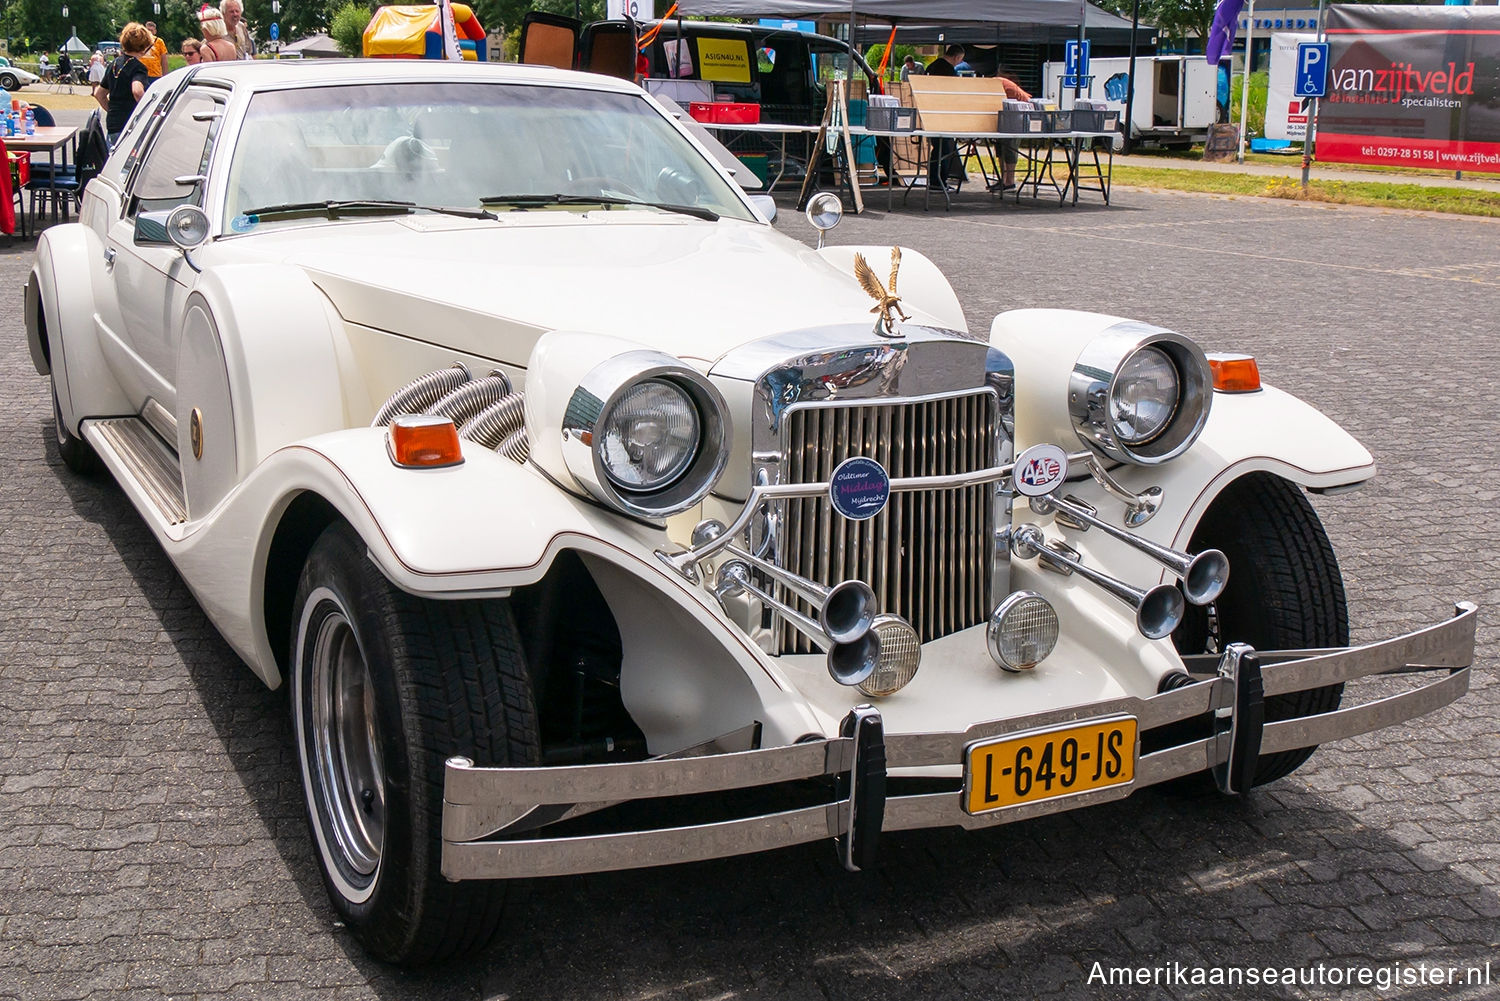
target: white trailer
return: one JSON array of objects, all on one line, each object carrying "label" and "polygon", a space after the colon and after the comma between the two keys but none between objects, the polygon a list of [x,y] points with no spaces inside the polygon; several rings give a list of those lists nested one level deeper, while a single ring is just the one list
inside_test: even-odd
[{"label": "white trailer", "polygon": [[[1210,127],[1216,120],[1217,67],[1207,63],[1202,56],[1153,55],[1137,56],[1135,85],[1131,115],[1131,130],[1134,142],[1173,146],[1187,146],[1205,141]],[[1091,59],[1089,86],[1081,90],[1079,96],[1107,101],[1110,107],[1119,111],[1122,132],[1125,120],[1125,97],[1128,90],[1129,58],[1123,57]],[[1043,68],[1044,96],[1065,109],[1072,106],[1073,87],[1063,87],[1064,65],[1060,62],[1047,62]]]}]

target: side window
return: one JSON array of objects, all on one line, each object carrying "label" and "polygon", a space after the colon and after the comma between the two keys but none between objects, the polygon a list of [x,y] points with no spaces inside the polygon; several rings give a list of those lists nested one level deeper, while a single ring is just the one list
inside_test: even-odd
[{"label": "side window", "polygon": [[163,101],[166,91],[148,92],[135,113],[131,116],[108,161],[105,170],[113,173],[121,185],[127,184],[163,110]]},{"label": "side window", "polygon": [[185,178],[200,177],[205,174],[224,105],[208,91],[190,91],[177,100],[168,111],[137,172],[131,190],[130,212],[161,210],[181,204],[201,204],[204,185],[203,181],[183,182]]}]

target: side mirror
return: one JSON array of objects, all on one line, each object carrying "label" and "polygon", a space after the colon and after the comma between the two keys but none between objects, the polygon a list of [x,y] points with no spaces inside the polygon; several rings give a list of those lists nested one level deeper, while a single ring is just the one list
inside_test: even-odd
[{"label": "side mirror", "polygon": [[749,201],[769,222],[774,223],[777,216],[777,206],[773,196],[762,194],[752,194],[747,196]]},{"label": "side mirror", "polygon": [[197,205],[181,205],[169,210],[141,212],[136,217],[132,242],[139,246],[174,246],[186,252],[200,247],[209,238],[209,223],[207,215]]},{"label": "side mirror", "polygon": [[837,226],[842,219],[843,211],[842,201],[837,194],[827,191],[821,191],[814,194],[809,200],[806,207],[806,215],[809,222],[818,232],[817,248],[822,249],[827,233]]}]

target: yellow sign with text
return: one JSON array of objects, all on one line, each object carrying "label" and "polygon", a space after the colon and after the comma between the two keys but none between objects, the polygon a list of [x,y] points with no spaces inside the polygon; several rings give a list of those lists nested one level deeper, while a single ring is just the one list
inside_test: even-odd
[{"label": "yellow sign with text", "polygon": [[746,41],[738,39],[699,38],[697,42],[700,80],[747,84],[751,82],[749,45]]}]

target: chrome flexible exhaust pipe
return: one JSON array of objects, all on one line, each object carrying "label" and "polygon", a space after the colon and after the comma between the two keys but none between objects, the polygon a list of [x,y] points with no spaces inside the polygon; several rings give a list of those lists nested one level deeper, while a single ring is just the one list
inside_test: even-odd
[{"label": "chrome flexible exhaust pipe", "polygon": [[1136,588],[1087,566],[1073,555],[1048,546],[1044,534],[1035,525],[1023,525],[1013,530],[1011,537],[1012,552],[1020,559],[1039,558],[1042,562],[1065,573],[1076,573],[1134,609],[1138,631],[1152,639],[1161,639],[1171,634],[1181,622],[1185,611],[1184,595],[1173,585],[1160,584],[1146,590]]},{"label": "chrome flexible exhaust pipe", "polygon": [[718,571],[715,585],[710,592],[722,602],[741,593],[748,593],[773,608],[791,625],[827,652],[827,666],[831,677],[840,684],[853,687],[868,679],[879,665],[880,641],[878,635],[867,626],[852,639],[844,641],[835,640],[820,624],[789,605],[780,601],[751,581],[750,562],[737,558],[723,564]]},{"label": "chrome flexible exhaust pipe", "polygon": [[1182,580],[1184,596],[1194,605],[1206,605],[1218,599],[1227,584],[1230,568],[1226,555],[1216,549],[1207,549],[1195,555],[1165,547],[1109,523],[1098,517],[1094,508],[1072,497],[1064,498],[1052,496],[1033,499],[1032,508],[1039,514],[1053,513],[1061,525],[1083,531],[1092,526],[1140,551],[1160,563]]}]

